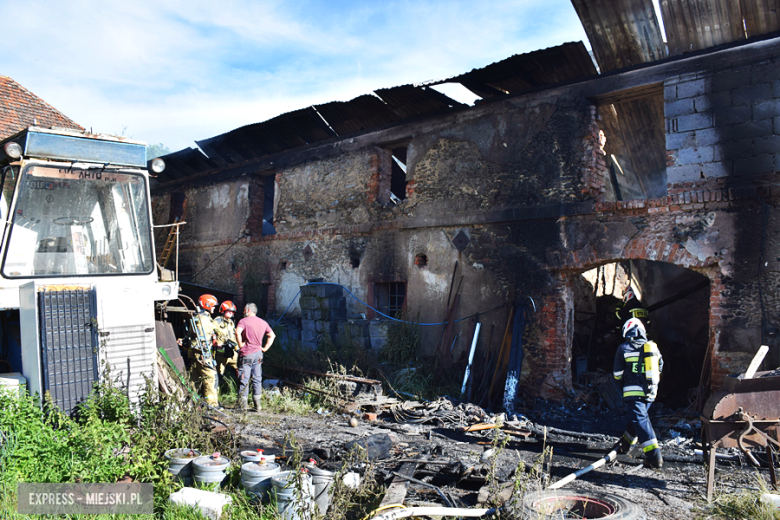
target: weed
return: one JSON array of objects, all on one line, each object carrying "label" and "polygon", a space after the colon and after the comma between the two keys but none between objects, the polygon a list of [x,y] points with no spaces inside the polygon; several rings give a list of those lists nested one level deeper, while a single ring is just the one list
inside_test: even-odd
[{"label": "weed", "polygon": [[699,512],[698,519],[759,520],[775,520],[780,519],[780,510],[775,506],[760,502],[760,496],[764,493],[770,493],[765,482],[761,476],[757,477],[758,485],[758,491],[744,490],[724,492],[717,495],[706,509]]}]

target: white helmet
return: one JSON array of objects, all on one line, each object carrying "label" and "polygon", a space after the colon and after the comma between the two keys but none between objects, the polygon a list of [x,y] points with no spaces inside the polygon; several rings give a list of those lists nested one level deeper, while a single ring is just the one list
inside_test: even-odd
[{"label": "white helmet", "polygon": [[625,305],[630,299],[635,297],[635,293],[631,286],[629,286],[623,290],[622,298]]},{"label": "white helmet", "polygon": [[625,322],[622,329],[623,337],[631,337],[646,336],[646,331],[643,323],[637,318],[631,318]]}]

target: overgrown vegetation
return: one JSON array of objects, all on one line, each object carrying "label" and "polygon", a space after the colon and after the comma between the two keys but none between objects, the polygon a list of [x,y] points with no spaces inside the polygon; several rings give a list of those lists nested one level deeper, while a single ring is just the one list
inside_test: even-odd
[{"label": "overgrown vegetation", "polygon": [[[138,406],[131,406],[127,397],[111,380],[110,374],[106,373],[93,392],[72,417],[65,415],[55,406],[46,404],[41,410],[36,398],[0,391],[0,510],[8,513],[11,518],[26,518],[16,513],[16,484],[22,482],[55,483],[112,483],[127,477],[135,481],[154,484],[155,515],[127,515],[126,519],[153,518],[174,519],[184,518],[201,519],[200,513],[168,503],[168,496],[182,486],[168,474],[164,452],[172,448],[191,447],[205,453],[218,451],[234,460],[240,460],[231,438],[212,434],[207,412],[191,400],[162,395],[153,388],[147,388]],[[222,491],[230,494],[233,501],[229,508],[230,519],[276,519],[275,510],[251,502],[240,486],[240,464],[233,464],[228,472],[230,485]],[[94,518],[126,518],[121,515],[98,515]]]},{"label": "overgrown vegetation", "polygon": [[744,489],[718,493],[710,505],[700,511],[696,518],[700,520],[775,520],[780,519],[780,510],[777,506],[763,503],[759,500],[763,493],[777,493],[768,489],[766,483],[761,477],[757,476],[758,487],[752,490]]}]

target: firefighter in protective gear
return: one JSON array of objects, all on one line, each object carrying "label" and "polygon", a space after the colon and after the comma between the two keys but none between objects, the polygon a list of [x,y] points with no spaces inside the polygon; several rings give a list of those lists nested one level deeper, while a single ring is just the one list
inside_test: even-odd
[{"label": "firefighter in protective gear", "polygon": [[220,306],[221,315],[214,320],[215,334],[215,356],[217,363],[217,368],[219,375],[224,377],[226,368],[233,369],[228,373],[236,378],[236,382],[238,379],[238,369],[237,365],[238,357],[238,346],[235,340],[235,325],[233,321],[233,317],[236,311],[236,307],[231,300],[226,300]]},{"label": "firefighter in protective gear", "polygon": [[636,318],[640,319],[645,327],[647,327],[649,320],[649,311],[645,309],[635,292],[630,285],[623,291],[622,303],[616,308],[616,315],[620,324],[624,324],[628,320],[632,318]]},{"label": "firefighter in protective gear", "polygon": [[627,453],[638,440],[645,456],[644,466],[657,469],[662,467],[663,461],[659,445],[648,415],[648,411],[657,394],[660,375],[663,368],[663,359],[655,342],[648,341],[645,328],[640,319],[631,317],[623,326],[623,335],[625,340],[617,349],[614,361],[614,379],[622,383],[623,399],[628,408],[629,422],[617,447],[618,453]]},{"label": "firefighter in protective gear", "polygon": [[192,317],[187,325],[188,355],[192,363],[192,373],[196,386],[209,405],[218,407],[217,378],[216,361],[213,354],[214,324],[211,315],[218,303],[217,298],[209,294],[199,296],[198,303],[198,313]]}]

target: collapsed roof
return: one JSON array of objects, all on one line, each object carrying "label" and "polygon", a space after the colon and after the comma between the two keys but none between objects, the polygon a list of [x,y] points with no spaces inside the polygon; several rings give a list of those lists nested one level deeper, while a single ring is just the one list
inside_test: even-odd
[{"label": "collapsed roof", "polygon": [[[203,176],[240,165],[248,165],[267,156],[329,140],[380,129],[396,124],[469,108],[436,90],[432,86],[445,83],[459,83],[484,100],[519,94],[581,80],[598,73],[582,41],[515,56],[452,78],[377,90],[346,102],[335,102],[307,107],[196,142],[201,149],[189,148],[164,156],[168,168],[156,179],[161,184],[196,176]],[[593,55],[602,73],[747,39],[780,30],[780,21],[772,0],[667,0],[660,4],[668,44],[662,38],[660,25],[651,0],[571,0],[593,47]],[[609,103],[610,111],[601,113],[607,120],[605,126],[617,129],[614,152],[634,163],[640,178],[645,177],[649,186],[663,186],[658,177],[665,178],[664,131],[647,135],[648,121],[663,129],[663,99],[660,91],[655,96],[623,103]],[[648,140],[656,141],[657,157],[637,153],[637,149],[647,149]],[[655,196],[651,188],[643,189],[646,196]]]}]

